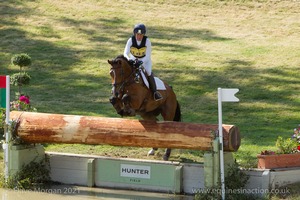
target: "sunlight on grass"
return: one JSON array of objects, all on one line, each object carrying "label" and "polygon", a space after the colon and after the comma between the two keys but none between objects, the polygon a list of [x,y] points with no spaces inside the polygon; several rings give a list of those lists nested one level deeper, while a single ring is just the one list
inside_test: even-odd
[{"label": "sunlight on grass", "polygon": [[[281,1],[184,1],[177,0],[151,1],[138,0],[132,1],[84,1],[78,0],[74,1],[42,0],[41,1],[1,2],[5,9],[1,9],[1,42],[0,63],[2,72],[10,74],[17,70],[9,65],[12,54],[24,52],[30,54],[33,63],[28,71],[32,76],[32,84],[24,89],[31,97],[32,104],[40,112],[118,117],[108,100],[111,90],[108,60],[122,54],[125,43],[132,33],[132,26],[143,19],[153,46],[153,72],[172,86],[177,95],[182,109],[183,122],[217,124],[217,88],[239,88],[240,104],[224,104],[224,123],[234,124],[240,128],[243,144],[235,155],[241,163],[252,159],[262,150],[271,148],[278,135],[286,136],[291,134],[292,129],[300,123],[299,116],[300,95],[298,95],[300,79],[299,68],[300,59],[299,38],[299,3],[292,1],[287,2]],[[48,145],[47,149],[75,152],[74,151],[100,154],[106,152],[121,156],[144,157],[145,150],[129,148],[94,146],[64,146]],[[183,160],[185,156],[189,160],[201,161],[201,152],[175,151],[173,159]],[[13,97],[16,88],[11,88]]]}]

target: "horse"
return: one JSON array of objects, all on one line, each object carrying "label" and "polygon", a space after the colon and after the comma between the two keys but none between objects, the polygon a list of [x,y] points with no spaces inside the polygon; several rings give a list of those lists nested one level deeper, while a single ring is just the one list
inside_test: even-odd
[{"label": "horse", "polygon": [[[112,82],[112,95],[109,99],[111,103],[119,115],[124,116],[134,116],[139,115],[144,120],[149,120],[158,121],[157,117],[161,115],[164,121],[181,121],[181,110],[175,94],[171,86],[170,86],[165,82],[159,79],[163,85],[163,90],[157,89],[163,97],[163,99],[156,101],[153,96],[152,92],[142,79],[142,66],[137,66],[137,64],[129,61],[127,58],[122,55],[118,55],[115,59],[107,60],[111,67],[110,70],[110,74]],[[172,150],[167,148],[163,156],[163,160],[168,160]],[[157,148],[152,148],[148,153],[148,155],[154,155]]]}]

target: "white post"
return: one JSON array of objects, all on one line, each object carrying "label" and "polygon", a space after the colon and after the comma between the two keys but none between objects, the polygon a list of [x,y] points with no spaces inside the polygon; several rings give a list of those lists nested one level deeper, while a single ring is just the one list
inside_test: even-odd
[{"label": "white post", "polygon": [[223,145],[223,139],[222,116],[222,89],[220,88],[218,88],[218,123],[219,133],[220,151],[220,170],[221,184],[222,196],[222,200],[225,200],[225,183],[224,166],[224,162]]},{"label": "white post", "polygon": [[239,100],[238,98],[234,96],[239,90],[240,89],[226,89],[218,88],[218,109],[219,125],[218,123],[219,133],[220,151],[220,168],[221,182],[222,196],[222,200],[225,200],[225,188],[224,161],[223,142],[223,132],[222,123],[223,125],[222,118],[222,102],[238,102]]}]

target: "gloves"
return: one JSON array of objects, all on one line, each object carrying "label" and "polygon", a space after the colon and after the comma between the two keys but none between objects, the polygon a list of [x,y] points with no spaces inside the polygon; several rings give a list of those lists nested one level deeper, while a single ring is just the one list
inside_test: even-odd
[{"label": "gloves", "polygon": [[135,62],[134,60],[130,59],[129,58],[129,62],[131,66],[133,66]]},{"label": "gloves", "polygon": [[135,68],[139,68],[139,65],[140,67],[143,63],[143,62],[137,59],[134,61],[134,64]]}]

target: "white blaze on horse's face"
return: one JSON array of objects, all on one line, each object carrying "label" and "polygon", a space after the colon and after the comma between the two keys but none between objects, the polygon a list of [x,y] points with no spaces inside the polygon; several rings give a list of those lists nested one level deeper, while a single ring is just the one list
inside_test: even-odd
[{"label": "white blaze on horse's face", "polygon": [[[124,77],[121,76],[123,75],[122,73],[122,69],[120,65],[121,65],[120,61],[112,60],[110,61],[109,59],[108,63],[111,64],[110,75],[112,79],[112,93],[113,97],[119,98],[118,97],[118,91],[117,87],[120,83],[119,82],[123,81],[121,80],[116,80]],[[121,72],[118,71],[120,71],[121,69]]]}]

